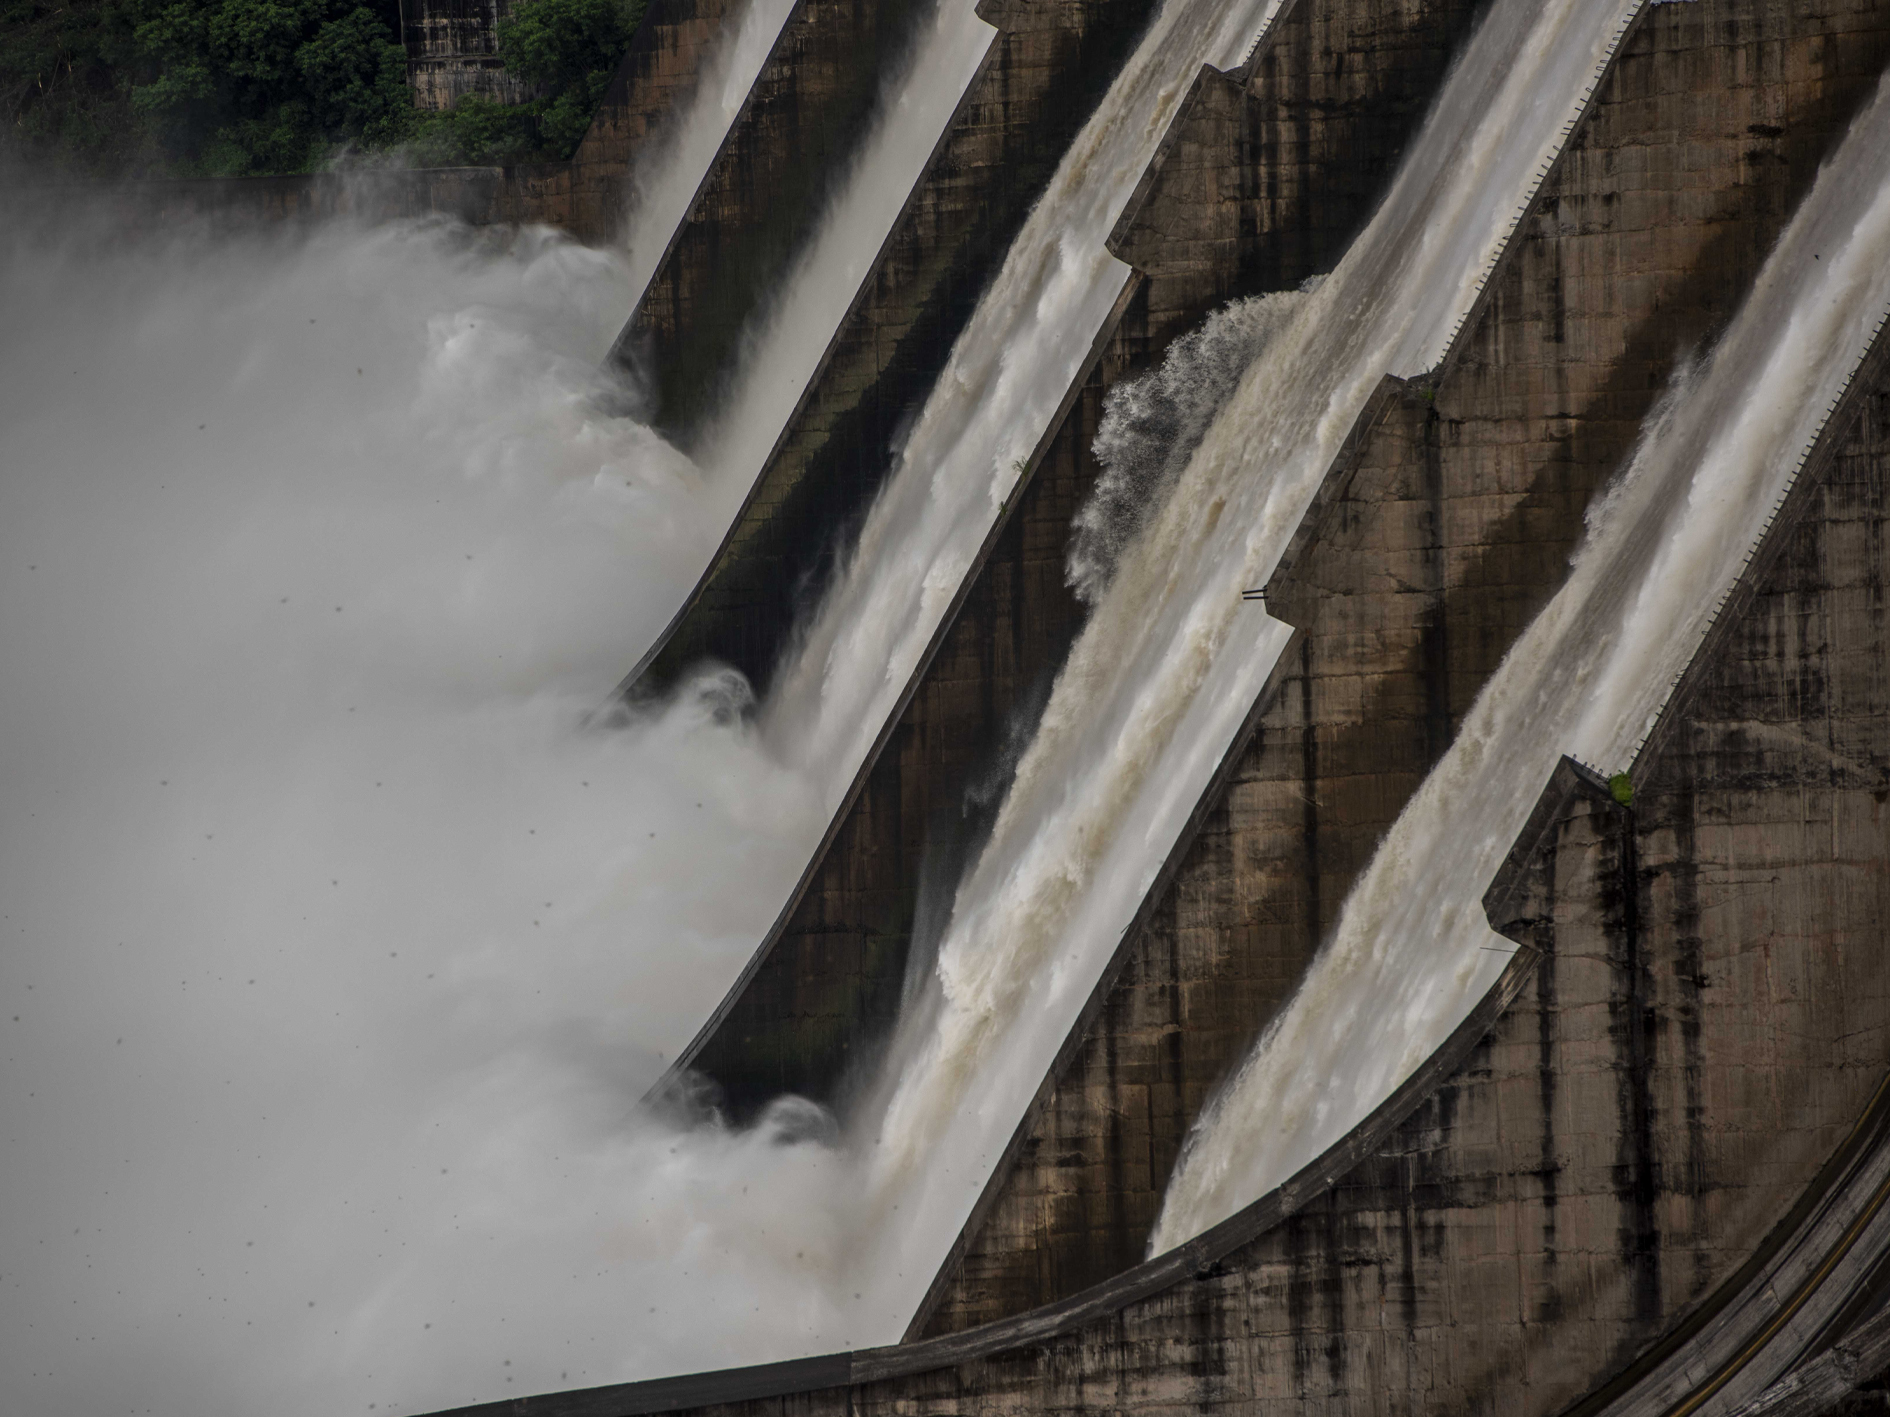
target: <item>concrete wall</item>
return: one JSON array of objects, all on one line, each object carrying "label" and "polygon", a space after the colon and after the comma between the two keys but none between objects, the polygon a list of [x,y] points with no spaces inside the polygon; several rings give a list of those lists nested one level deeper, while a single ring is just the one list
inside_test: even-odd
[{"label": "concrete wall", "polygon": [[[1769,1293],[1830,1198],[1890,1159],[1890,816],[1890,385],[1880,358],[1808,473],[1635,770],[1631,808],[1564,759],[1486,901],[1493,921],[1522,946],[1492,994],[1438,1055],[1357,1131],[1284,1187],[1187,1246],[1060,1304],[981,1329],[898,1347],[499,1404],[512,1417],[588,1417],[670,1410],[726,1415],[987,1413],[1500,1414],[1509,1417],[1667,1412],[1671,1402],[1637,1403],[1637,1377],[1664,1357],[1685,1365],[1690,1345],[1731,1312],[1776,1313],[1797,1294]],[[1701,1393],[1725,1371],[1717,1360],[1696,1364],[1679,1393]],[[1867,1303],[1836,1306],[1827,1344],[1871,1312]],[[1815,1250],[1795,1257],[1812,1280],[1829,1267]],[[1748,1362],[1763,1331],[1731,1334]],[[1761,1387],[1812,1341],[1752,1380]]]},{"label": "concrete wall", "polygon": [[523,84],[505,71],[498,55],[498,26],[511,13],[511,0],[402,0],[402,39],[408,53],[408,78],[417,108],[433,110],[449,109],[463,96],[473,92],[508,104],[522,101],[528,96]]},{"label": "concrete wall", "polygon": [[1625,47],[1596,107],[1523,229],[1482,313],[1429,394],[1391,397],[1361,447],[1356,472],[1308,532],[1308,548],[1271,588],[1274,612],[1302,628],[1222,792],[1145,927],[1126,944],[1119,975],[1025,1130],[929,1320],[928,1332],[954,1331],[1069,1294],[1139,1259],[1182,1138],[1220,1078],[1293,987],[1364,865],[1516,635],[1560,583],[1590,495],[1620,461],[1678,357],[1727,318],[1826,152],[1890,55],[1890,13],[1872,0],[1788,7],[1742,0],[1656,7]]}]

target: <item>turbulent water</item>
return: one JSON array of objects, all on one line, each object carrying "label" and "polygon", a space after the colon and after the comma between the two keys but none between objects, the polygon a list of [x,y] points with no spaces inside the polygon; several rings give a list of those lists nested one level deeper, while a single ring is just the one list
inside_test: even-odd
[{"label": "turbulent water", "polygon": [[[387,1412],[778,1357],[896,1338],[1287,636],[1238,592],[1264,580],[1374,384],[1436,361],[1635,0],[1496,0],[1372,225],[1324,285],[1231,311],[1110,407],[1104,484],[1081,524],[1070,573],[1095,608],[943,921],[935,973],[918,987],[862,1133],[837,1146],[827,1117],[786,1100],[750,1132],[634,1107],[747,959],[903,691],[1127,281],[1102,244],[1202,63],[1235,63],[1266,24],[1274,0],[1170,0],[1060,167],[922,409],[850,564],[755,721],[739,678],[710,673],[619,733],[583,725],[701,568],[786,420],[991,41],[967,3],[940,6],[807,250],[753,329],[732,411],[698,467],[631,419],[597,363],[680,220],[787,11],[781,0],[753,0],[635,198],[628,254],[587,252],[538,233],[503,249],[443,224],[106,246],[11,237],[0,282],[0,791],[0,993],[7,1069],[0,1083],[0,1387],[9,1413]],[[1433,784],[1508,752],[1490,838],[1561,749],[1618,762],[1648,719],[1789,460],[1884,295],[1879,173],[1851,140],[1847,186],[1826,174],[1788,241],[1823,253],[1814,276],[1771,265],[1747,317],[1650,436],[1571,581],[1591,590],[1531,630],[1536,675],[1579,673],[1597,710],[1564,723],[1485,706]],[[1402,899],[1414,854],[1386,853],[1347,912],[1348,928],[1191,1149],[1163,1234],[1226,1212],[1376,1096],[1482,986],[1463,927],[1404,929],[1371,899]],[[1479,866],[1470,841],[1436,870],[1439,903]],[[1657,600],[1673,577],[1703,582],[1683,613]],[[1859,130],[1890,153],[1881,101]],[[1405,949],[1406,993],[1381,985]]]},{"label": "turbulent water", "polygon": [[[739,677],[711,672],[621,733],[583,728],[707,560],[745,483],[689,461],[633,420],[598,363],[697,189],[787,13],[780,0],[754,0],[716,54],[688,109],[638,168],[625,252],[592,252],[531,232],[507,249],[444,224],[327,228],[302,238],[93,239],[82,211],[37,236],[7,233],[0,346],[0,775],[9,803],[0,869],[9,1062],[0,1101],[6,1215],[0,1233],[0,1394],[19,1414],[389,1411],[780,1357],[873,1336],[838,1278],[846,1242],[829,1121],[789,1099],[739,1135],[708,1116],[651,1114],[635,1106],[738,973],[827,821],[821,794],[757,742]],[[873,132],[754,342],[746,424],[725,423],[721,462],[773,439],[990,42],[967,3],[942,8],[887,91]]]},{"label": "turbulent water", "polygon": [[1246,54],[1278,0],[1170,0],[1066,154],[974,312],[907,438],[845,570],[781,671],[762,720],[775,750],[816,777],[837,807],[904,691],[1037,444],[1045,434],[1128,279],[1128,268],[1104,250],[1105,241],[1203,62],[1228,67]]},{"label": "turbulent water", "polygon": [[1085,603],[1094,604],[1106,589],[1118,559],[1168,493],[1253,358],[1286,323],[1301,296],[1285,292],[1239,300],[1211,314],[1199,328],[1174,340],[1159,369],[1116,385],[1107,395],[1093,450],[1102,470],[1088,499],[1073,519],[1066,561],[1066,581]]},{"label": "turbulent water", "polygon": [[16,1018],[0,1107],[8,1212],[0,1241],[0,1343],[9,1412],[389,1411],[779,1357],[874,1336],[844,1284],[841,1166],[827,1118],[789,1099],[739,1135],[707,1115],[656,1116],[635,1107],[743,965],[827,820],[821,793],[757,741],[740,677],[710,672],[621,733],[582,727],[699,572],[864,276],[991,40],[969,3],[943,6],[922,29],[816,234],[750,335],[746,385],[700,467],[615,410],[626,399],[596,365],[681,220],[788,13],[783,0],[753,0],[713,56],[689,106],[639,163],[624,252],[587,252],[539,233],[505,249],[445,225],[321,229],[308,238],[89,242],[80,212],[53,239],[9,238],[0,362],[1,746],[9,806],[0,887],[9,942],[0,987]]},{"label": "turbulent water", "polygon": [[1370,225],[1319,289],[1306,295],[1246,372],[1156,515],[1130,545],[1064,667],[982,855],[961,883],[939,951],[936,989],[901,1022],[867,1169],[865,1215],[880,1225],[870,1269],[889,1306],[911,1308],[967,1214],[1065,1035],[1247,712],[1290,632],[1239,595],[1267,577],[1367,398],[1384,374],[1415,374],[1436,363],[1640,0],[1499,0],[1485,16]]},{"label": "turbulent water", "polygon": [[747,0],[738,22],[708,51],[686,107],[667,122],[659,123],[634,157],[627,191],[625,280],[635,303],[640,300],[708,174],[730,128],[746,100],[793,7],[793,0]]},{"label": "turbulent water", "polygon": [[1481,898],[1563,752],[1612,771],[1627,767],[1890,306],[1890,99],[1882,90],[1823,172],[1760,275],[1741,313],[1706,363],[1684,376],[1651,421],[1620,482],[1596,508],[1568,581],[1486,684],[1452,747],[1406,808],[1347,902],[1336,931],[1297,994],[1199,1124],[1172,1182],[1151,1248],[1169,1249],[1255,1199],[1342,1136],[1446,1038],[1500,971],[1508,945],[1488,929]]},{"label": "turbulent water", "polygon": [[753,484],[816,371],[832,337],[851,306],[991,44],[995,30],[977,16],[971,0],[942,0],[920,26],[911,50],[885,84],[866,142],[851,161],[816,229],[765,306],[755,312],[744,332],[738,370],[711,432],[696,455],[737,498]]}]

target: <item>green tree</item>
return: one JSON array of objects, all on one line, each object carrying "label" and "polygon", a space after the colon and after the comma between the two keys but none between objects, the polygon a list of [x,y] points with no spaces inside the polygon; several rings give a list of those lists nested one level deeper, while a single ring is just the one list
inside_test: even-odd
[{"label": "green tree", "polygon": [[14,143],[33,155],[56,155],[80,170],[112,171],[127,165],[139,144],[138,126],[130,110],[124,67],[132,58],[131,23],[109,0],[0,0],[0,112],[8,121]]},{"label": "green tree", "polygon": [[510,106],[473,94],[447,114],[417,114],[406,81],[406,56],[399,40],[397,0],[0,0],[0,111],[9,117],[14,145],[70,166],[98,172],[236,175],[305,172],[345,148],[374,153],[409,145],[411,159],[433,164],[489,164],[569,156],[582,138],[643,13],[645,0],[524,0],[500,27],[501,58],[532,93],[528,103]]},{"label": "green tree", "polygon": [[502,163],[533,157],[555,160],[568,159],[580,143],[645,11],[646,0],[523,0],[499,27],[499,50],[505,69],[528,85],[534,97],[522,105],[505,105],[476,94],[461,99],[452,110],[423,119],[416,141],[416,155],[427,162]]},{"label": "green tree", "polygon": [[500,28],[500,52],[506,68],[538,91],[538,120],[541,145],[546,155],[565,159],[575,151],[627,49],[645,9],[645,0],[526,0]]},{"label": "green tree", "polygon": [[384,146],[411,132],[414,114],[405,81],[405,54],[382,17],[354,0],[122,0],[136,21],[133,32],[139,72],[130,89],[132,107],[179,170],[228,175],[306,170],[341,145]]}]

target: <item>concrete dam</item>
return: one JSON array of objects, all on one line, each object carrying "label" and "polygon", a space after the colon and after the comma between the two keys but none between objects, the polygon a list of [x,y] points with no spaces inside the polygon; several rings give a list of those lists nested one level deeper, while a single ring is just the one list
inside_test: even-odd
[{"label": "concrete dam", "polygon": [[[708,570],[622,689],[628,713],[717,664],[740,671],[764,740],[818,780],[830,821],[776,923],[665,1085],[742,1120],[793,1094],[827,1108],[857,1162],[857,1275],[905,1334],[892,1346],[505,1402],[494,1413],[989,1411],[1696,1413],[1882,1411],[1890,1183],[1883,800],[1890,786],[1881,618],[1890,261],[1890,10],[1880,2],[1258,0],[844,7],[793,6],[671,232],[616,354],[648,387],[654,426],[746,489]],[[683,104],[695,51],[673,37],[743,24],[741,11],[657,3],[612,101]]]},{"label": "concrete dam", "polygon": [[[454,1417],[1040,1412],[1668,1417],[1890,1412],[1890,80],[1890,0],[653,0],[588,135],[570,163],[253,182],[241,200],[272,216],[448,212],[472,224],[543,223],[623,252],[635,301],[608,354],[633,413],[711,486],[719,540],[587,732],[622,732],[690,703],[807,787],[786,888],[728,879],[774,919],[639,1107],[676,1125],[818,1149],[838,1227],[819,1302],[781,1361],[494,1399]],[[230,200],[177,183],[145,195],[162,213]]]}]

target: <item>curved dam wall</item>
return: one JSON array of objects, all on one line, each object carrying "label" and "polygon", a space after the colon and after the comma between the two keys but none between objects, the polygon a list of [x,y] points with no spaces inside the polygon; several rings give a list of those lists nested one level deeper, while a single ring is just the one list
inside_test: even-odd
[{"label": "curved dam wall", "polygon": [[1622,55],[1444,370],[1408,388],[1388,382],[1269,590],[1269,610],[1300,630],[1198,825],[1050,1079],[914,1332],[953,1332],[1071,1295],[1140,1259],[1182,1141],[1216,1085],[1295,986],[1361,872],[1515,638],[1562,581],[1590,499],[1626,453],[1678,361],[1729,317],[1828,150],[1890,56],[1883,7],[1861,3],[1787,15],[1771,6],[1706,0],[1651,9]]},{"label": "curved dam wall", "polygon": [[[1169,344],[1227,298],[1293,287],[1338,258],[1390,174],[1476,11],[1466,0],[1411,0],[1391,7],[1354,0],[1303,0],[1276,16],[1252,58],[1232,75],[1204,69],[1110,243],[1138,271],[1083,383],[1079,384],[928,668],[746,986],[687,1062],[717,1083],[737,1116],[785,1090],[834,1101],[891,1028],[926,891],[947,888],[1000,793],[1006,742],[1027,726],[1082,619],[1083,607],[1066,583],[1064,557],[1072,518],[1099,474],[1092,446],[1108,390],[1147,369]],[[801,528],[798,518],[767,530],[768,505],[758,497],[705,586],[748,580],[749,590],[731,600],[731,623],[763,624],[764,571],[784,563],[748,549]],[[704,598],[681,627],[714,623]],[[1330,182],[1342,195],[1329,206],[1316,198]]]},{"label": "curved dam wall", "polygon": [[[1634,768],[1630,805],[1579,765],[1563,760],[1485,902],[1491,918],[1519,947],[1490,996],[1431,1062],[1356,1132],[1283,1188],[1185,1246],[1060,1303],[966,1332],[887,1349],[510,1402],[479,1411],[587,1417],[670,1410],[727,1413],[1083,1411],[1570,1414],[1734,1410],[1721,1353],[1732,1352],[1754,1397],[1799,1360],[1814,1359],[1865,1317],[1890,1228],[1830,1230],[1831,1201],[1864,1215],[1890,1175],[1890,955],[1884,951],[1890,791],[1890,625],[1881,612],[1890,571],[1890,384],[1882,339]],[[1773,1352],[1780,1316],[1841,1259],[1852,1266],[1845,1291],[1822,1294],[1819,1324]],[[1678,1388],[1644,1389],[1665,1364],[1688,1370]]]}]

